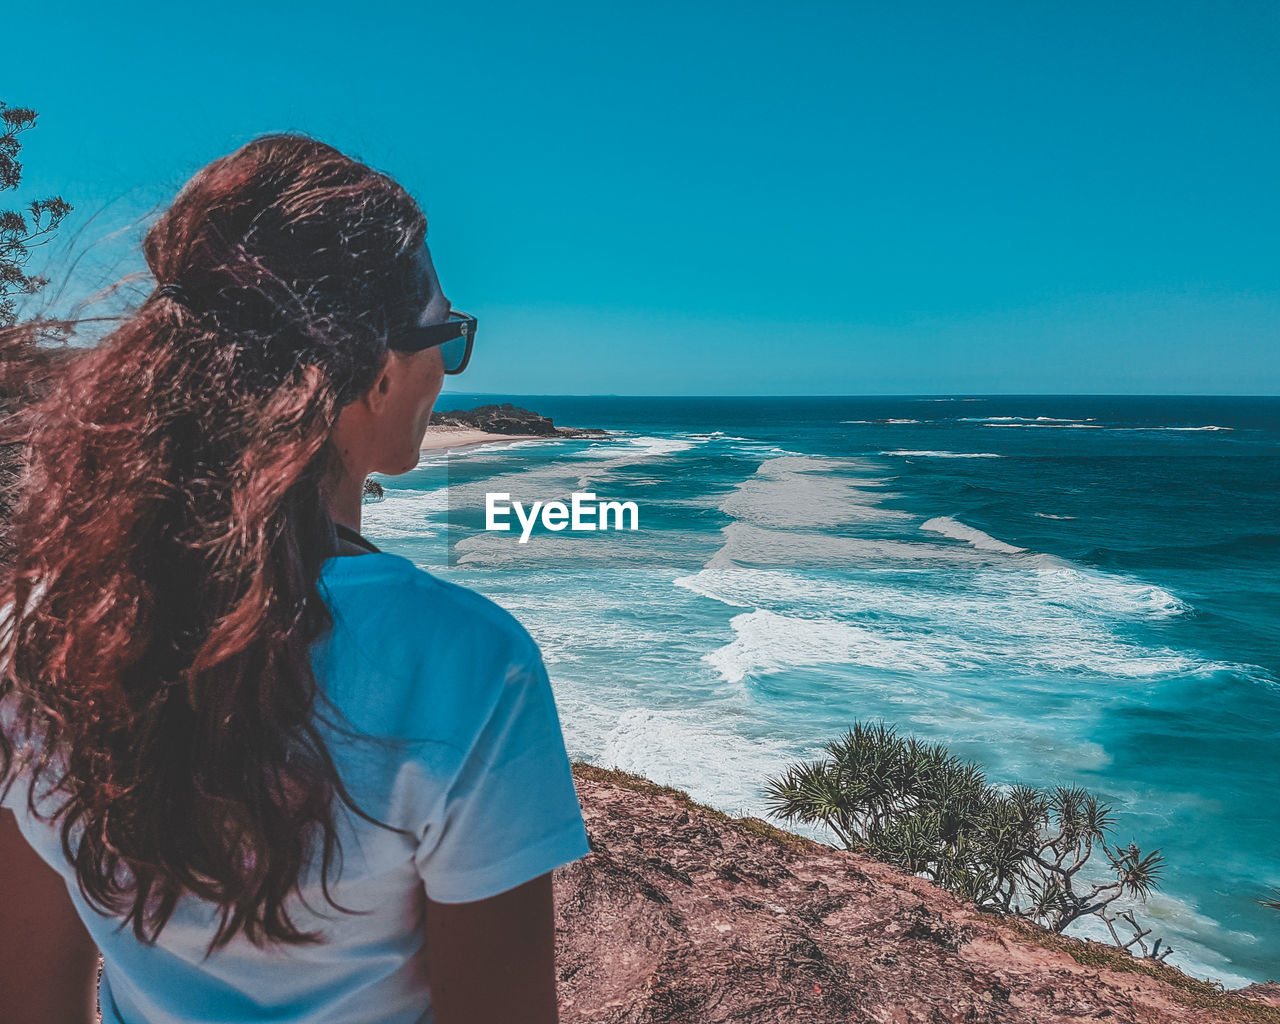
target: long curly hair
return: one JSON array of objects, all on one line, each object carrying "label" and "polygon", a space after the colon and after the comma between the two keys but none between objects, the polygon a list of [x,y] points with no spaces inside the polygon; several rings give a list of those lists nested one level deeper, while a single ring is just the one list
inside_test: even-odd
[{"label": "long curly hair", "polygon": [[200,170],[145,236],[144,256],[161,287],[98,345],[56,361],[41,352],[30,324],[0,337],[0,411],[8,403],[0,451],[22,456],[9,476],[6,568],[0,574],[0,698],[7,710],[0,736],[0,783],[26,782],[28,806],[60,824],[62,844],[87,902],[105,914],[123,918],[141,942],[154,942],[185,892],[216,904],[221,914],[211,951],[241,933],[254,943],[319,941],[293,924],[287,904],[305,867],[319,856],[324,897],[341,855],[334,818],[339,800],[355,810],[320,732],[323,708],[311,662],[311,647],[333,624],[317,584],[323,562],[337,550],[325,496],[338,464],[329,439],[340,409],[372,387],[387,355],[387,335],[414,322],[426,301],[416,256],[425,238],[426,221],[416,202],[392,179],[307,136],[263,136]]}]

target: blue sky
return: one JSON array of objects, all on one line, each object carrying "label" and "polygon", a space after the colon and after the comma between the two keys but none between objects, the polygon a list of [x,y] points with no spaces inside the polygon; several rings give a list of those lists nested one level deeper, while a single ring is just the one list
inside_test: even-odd
[{"label": "blue sky", "polygon": [[424,203],[436,266],[454,304],[480,316],[476,355],[457,387],[478,392],[663,394],[1280,393],[1280,6],[1271,2],[919,4],[813,3],[372,3],[283,6],[59,3],[61,34],[42,47],[48,16],[31,4],[5,13],[6,37],[32,40],[7,61],[0,99],[40,110],[40,126],[24,138],[25,199],[56,192],[76,205],[82,245],[167,198],[202,164],[266,130],[303,129],[395,175]]}]

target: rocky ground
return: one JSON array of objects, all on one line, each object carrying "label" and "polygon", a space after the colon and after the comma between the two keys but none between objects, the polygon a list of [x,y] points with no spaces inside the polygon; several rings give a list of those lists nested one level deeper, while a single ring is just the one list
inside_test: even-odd
[{"label": "rocky ground", "polygon": [[1197,1022],[1280,1021],[1280,986],[1272,984],[1232,993],[1103,944],[1055,935],[1017,919],[984,914],[930,883],[871,859],[821,846],[752,819],[735,820],[692,803],[684,794],[620,773],[580,764],[574,768],[593,853],[557,872],[558,955],[562,1024],[646,1024],[906,1022],[1105,1022]]},{"label": "rocky ground", "polygon": [[580,438],[609,436],[608,431],[596,428],[555,427],[551,419],[509,403],[498,405],[485,405],[470,409],[433,412],[430,419],[430,425],[437,426],[468,427],[493,434],[538,437],[551,437]]}]

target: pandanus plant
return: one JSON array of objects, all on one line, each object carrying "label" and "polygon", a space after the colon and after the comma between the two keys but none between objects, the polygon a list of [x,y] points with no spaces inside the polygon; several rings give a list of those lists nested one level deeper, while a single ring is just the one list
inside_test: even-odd
[{"label": "pandanus plant", "polygon": [[[1125,850],[1106,842],[1115,822],[1110,808],[1082,788],[1060,786],[1047,793],[1023,784],[1000,788],[989,785],[980,766],[954,757],[945,746],[896,735],[896,727],[858,723],[826,747],[828,758],[795,764],[765,782],[770,814],[783,820],[827,827],[845,849],[865,853],[932,881],[983,909],[1026,918],[1059,933],[1087,914],[1104,920],[1117,946],[1132,952],[1135,944],[1144,958],[1163,960],[1172,950],[1158,938],[1148,951],[1146,936],[1129,910],[1112,913],[1111,905],[1123,896],[1144,901],[1157,886],[1164,862],[1159,850],[1145,855],[1131,842]],[[1087,883],[1080,873],[1097,848],[1106,856],[1115,877]],[[1133,930],[1133,937],[1123,940],[1114,924],[1121,919]]]}]

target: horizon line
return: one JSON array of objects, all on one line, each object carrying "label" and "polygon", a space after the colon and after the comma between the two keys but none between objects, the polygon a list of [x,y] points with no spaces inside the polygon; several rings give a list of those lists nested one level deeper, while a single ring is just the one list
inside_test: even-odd
[{"label": "horizon line", "polygon": [[682,394],[570,392],[460,391],[441,393],[437,401],[451,395],[486,397],[576,398],[661,398],[714,399],[726,398],[749,399],[811,398],[816,399],[867,398],[887,399],[891,398],[971,400],[1013,398],[1174,398],[1195,399],[1218,398],[1261,399],[1278,399],[1280,394],[1203,393],[1059,392],[927,393],[833,393],[829,394],[789,393],[764,394],[760,393]]}]

